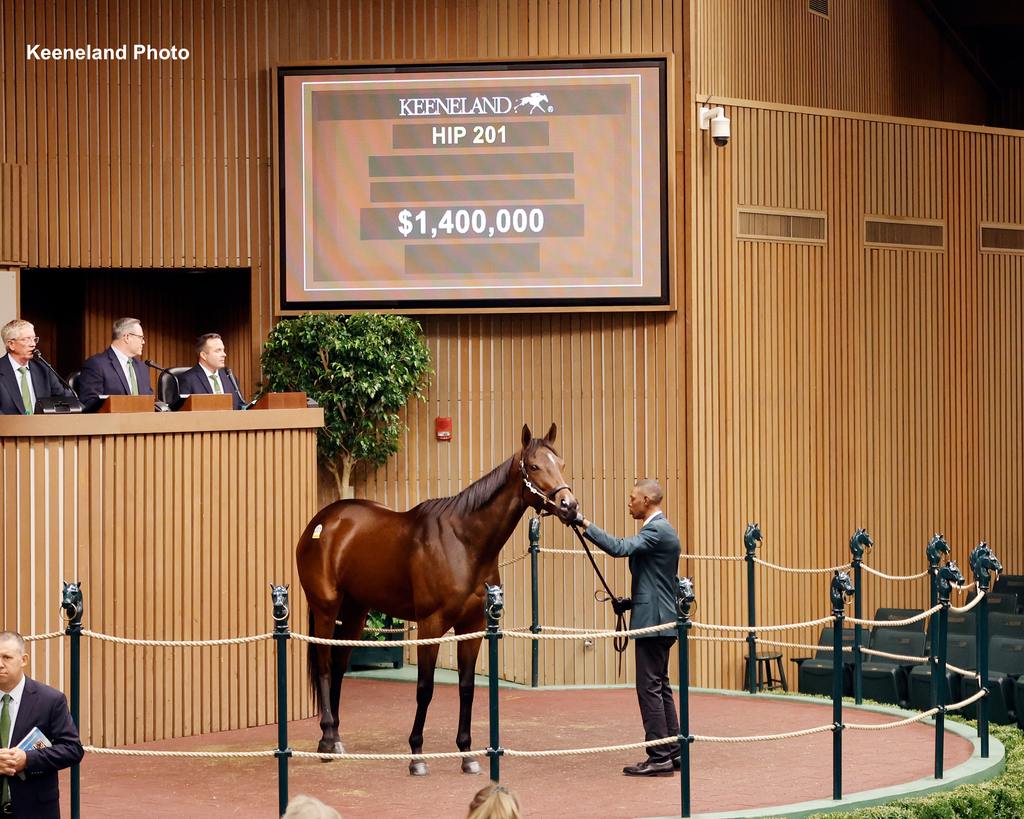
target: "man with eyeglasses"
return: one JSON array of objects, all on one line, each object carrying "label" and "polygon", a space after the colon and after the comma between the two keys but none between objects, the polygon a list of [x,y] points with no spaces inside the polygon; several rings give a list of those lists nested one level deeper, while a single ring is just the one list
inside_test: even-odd
[{"label": "man with eyeglasses", "polygon": [[135,318],[126,317],[118,319],[113,323],[111,344],[108,349],[87,359],[81,369],[78,379],[78,391],[80,400],[89,409],[99,402],[99,395],[153,395],[148,368],[138,359],[142,355],[145,339],[140,321]]},{"label": "man with eyeglasses", "polygon": [[33,415],[36,403],[40,398],[57,397],[74,397],[47,368],[33,360],[38,338],[35,334],[34,326],[25,320],[15,319],[4,325],[0,332],[7,353],[0,358],[0,414],[11,415]]}]

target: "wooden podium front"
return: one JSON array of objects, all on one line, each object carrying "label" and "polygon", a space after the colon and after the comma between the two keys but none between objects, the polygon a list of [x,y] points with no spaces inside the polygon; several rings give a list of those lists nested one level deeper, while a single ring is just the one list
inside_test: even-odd
[{"label": "wooden podium front", "polygon": [[252,408],[259,410],[291,409],[301,409],[307,407],[307,398],[305,392],[274,392],[263,394]]},{"label": "wooden podium front", "polygon": [[101,414],[114,413],[129,413],[154,412],[155,395],[110,395],[105,397],[96,412]]},{"label": "wooden podium front", "polygon": [[183,402],[178,412],[201,411],[220,411],[233,409],[233,396],[229,394],[217,394],[191,393]]},{"label": "wooden podium front", "polygon": [[[273,630],[269,584],[291,584],[291,627],[304,630],[307,614],[293,555],[299,536],[317,509],[316,435],[323,422],[322,409],[270,410],[262,412],[197,411],[153,413],[151,396],[145,396],[150,411],[0,417],[0,496],[6,499],[0,531],[0,564],[8,569],[0,598],[0,625],[29,635],[60,631],[61,580],[82,580],[87,628],[120,637],[179,640],[219,639],[264,634]],[[120,645],[82,637],[81,735],[86,742],[110,747],[272,723],[275,719],[274,645],[271,641],[203,648],[157,648]],[[32,677],[69,691],[69,641],[64,637],[31,643]],[[288,641],[289,719],[309,717],[315,710],[305,682],[305,645]]]}]

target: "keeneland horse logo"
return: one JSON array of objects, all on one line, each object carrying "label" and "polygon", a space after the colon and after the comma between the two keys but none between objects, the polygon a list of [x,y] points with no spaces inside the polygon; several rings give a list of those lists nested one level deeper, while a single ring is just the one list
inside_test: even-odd
[{"label": "keeneland horse logo", "polygon": [[553,106],[550,105],[547,95],[540,92],[533,92],[530,95],[520,98],[513,108],[513,112],[517,112],[522,108],[530,106],[529,113],[531,115],[536,112],[544,113],[553,111]]}]

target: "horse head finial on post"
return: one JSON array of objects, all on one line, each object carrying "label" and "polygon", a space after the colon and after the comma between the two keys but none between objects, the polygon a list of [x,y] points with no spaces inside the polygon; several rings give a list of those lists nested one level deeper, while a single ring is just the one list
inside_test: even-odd
[{"label": "horse head finial on post", "polygon": [[288,619],[289,615],[289,585],[280,585],[270,584],[273,608],[273,616],[275,623],[280,624]]},{"label": "horse head finial on post", "polygon": [[853,561],[862,561],[865,552],[865,548],[873,547],[875,544],[865,528],[858,528],[852,535],[849,542],[849,547]]},{"label": "horse head finial on post", "polygon": [[1001,573],[1003,569],[1002,565],[986,542],[981,542],[970,554],[969,563],[979,591],[988,591],[991,580],[991,572]]},{"label": "horse head finial on post", "polygon": [[940,603],[945,604],[949,603],[951,592],[953,586],[961,586],[965,583],[965,579],[954,560],[949,560],[938,569],[935,580],[938,598]]},{"label": "horse head finial on post", "polygon": [[691,613],[691,608],[695,600],[695,595],[693,579],[690,577],[679,577],[678,580],[676,601],[677,605],[677,613],[684,621],[688,621]]},{"label": "horse head finial on post", "polygon": [[81,581],[76,581],[71,583],[65,582],[63,584],[61,607],[69,622],[80,620],[83,610],[83,595],[81,587]]},{"label": "horse head finial on post", "polygon": [[947,556],[950,554],[950,548],[942,533],[936,533],[930,539],[926,547],[926,553],[930,569],[938,569],[943,553]]},{"label": "horse head finial on post", "polygon": [[499,585],[485,584],[486,599],[485,608],[485,612],[488,618],[495,621],[499,620],[503,615],[504,602],[503,595],[503,588]]},{"label": "horse head finial on post", "polygon": [[846,600],[854,595],[855,588],[848,572],[840,570],[836,570],[830,586],[830,597],[834,615],[841,615],[845,607]]},{"label": "horse head finial on post", "polygon": [[743,539],[746,552],[746,559],[752,560],[756,554],[756,549],[758,545],[762,540],[762,533],[758,523],[749,523],[746,528]]}]

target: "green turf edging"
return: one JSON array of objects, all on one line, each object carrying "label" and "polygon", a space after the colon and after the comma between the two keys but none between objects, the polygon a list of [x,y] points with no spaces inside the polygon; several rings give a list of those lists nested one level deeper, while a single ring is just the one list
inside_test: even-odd
[{"label": "green turf edging", "polygon": [[[901,798],[884,805],[870,807],[848,812],[832,812],[814,815],[831,819],[1019,819],[1024,816],[1024,733],[1013,725],[990,725],[990,736],[1000,741],[1005,749],[1005,767],[1001,773],[987,781],[959,786],[953,789],[915,798]],[[946,719],[974,726],[976,722],[947,715]]]}]

